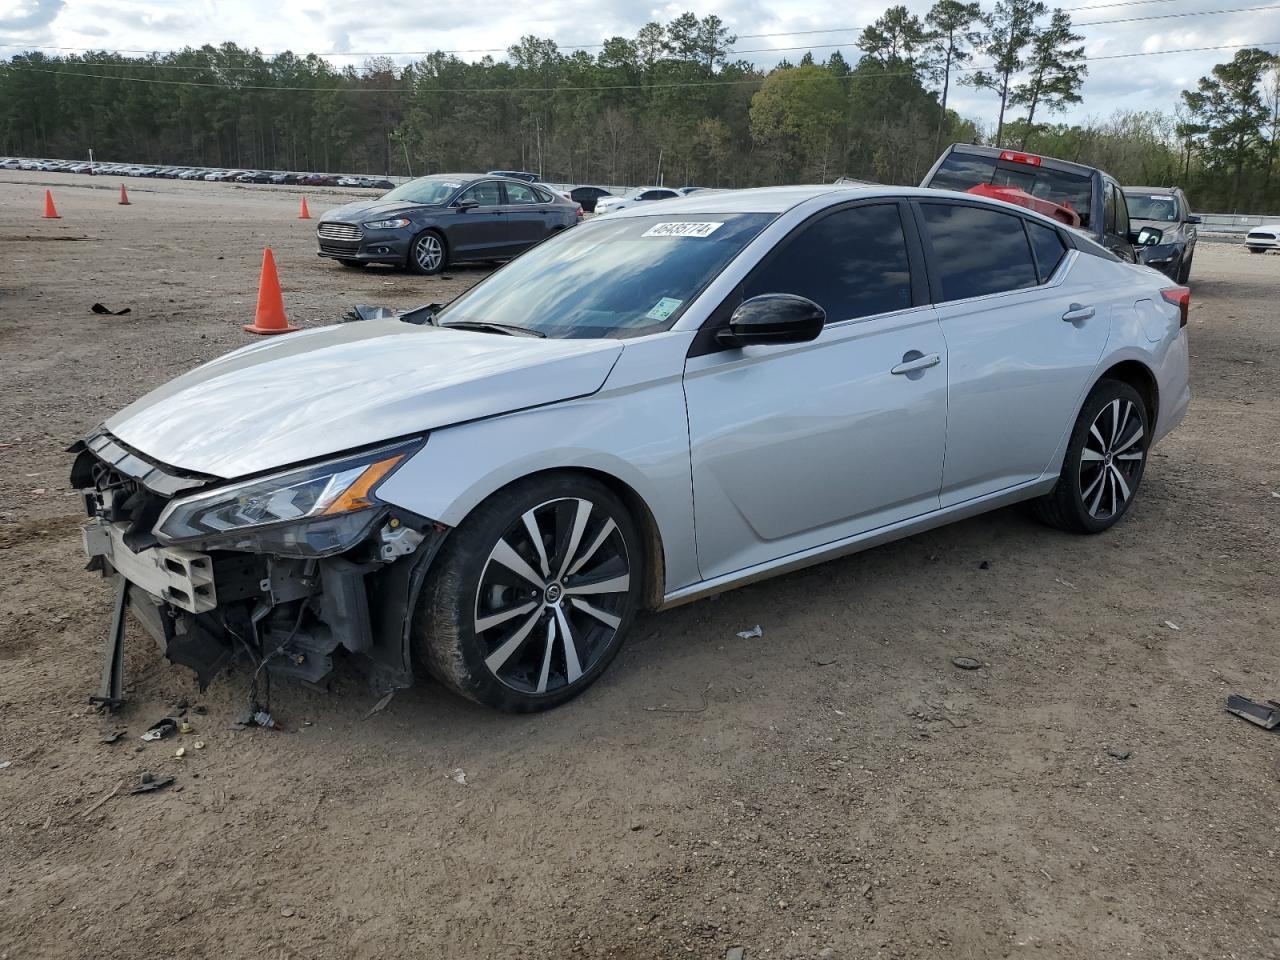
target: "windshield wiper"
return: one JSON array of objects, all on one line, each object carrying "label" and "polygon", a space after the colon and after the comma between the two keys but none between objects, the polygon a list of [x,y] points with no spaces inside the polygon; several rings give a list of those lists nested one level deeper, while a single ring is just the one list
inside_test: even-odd
[{"label": "windshield wiper", "polygon": [[480,331],[494,332],[514,336],[522,336],[540,338],[545,338],[547,334],[534,329],[500,323],[485,321],[460,320],[448,323],[436,323],[440,327]]}]

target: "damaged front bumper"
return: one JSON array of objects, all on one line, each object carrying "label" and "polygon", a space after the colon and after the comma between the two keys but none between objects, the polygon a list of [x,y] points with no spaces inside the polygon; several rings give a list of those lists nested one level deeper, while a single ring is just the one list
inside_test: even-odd
[{"label": "damaged front bumper", "polygon": [[[285,504],[266,480],[229,485],[159,465],[101,430],[71,449],[77,454],[71,481],[83,493],[89,520],[82,533],[90,567],[113,579],[117,588],[116,609],[108,638],[102,686],[93,700],[114,707],[123,701],[122,674],[125,610],[132,612],[170,661],[193,668],[202,688],[223,668],[240,659],[254,669],[316,682],[331,672],[337,657],[347,653],[364,666],[376,690],[384,691],[410,685],[413,676],[409,633],[414,603],[427,568],[448,528],[375,499],[372,483],[359,491],[362,499],[343,505],[338,532],[329,521],[301,530],[306,520],[225,528],[248,512],[270,508],[297,512],[296,498]],[[180,514],[172,526],[195,534],[179,543],[160,533],[163,519]],[[326,497],[335,487],[320,474]],[[297,482],[280,490],[297,491]],[[282,484],[298,475],[285,474]]]}]

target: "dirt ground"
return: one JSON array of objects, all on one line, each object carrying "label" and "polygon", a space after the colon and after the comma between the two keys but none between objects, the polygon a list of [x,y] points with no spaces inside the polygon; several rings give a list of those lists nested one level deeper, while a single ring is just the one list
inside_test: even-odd
[{"label": "dirt ground", "polygon": [[[126,666],[130,705],[114,720],[89,710],[111,603],[105,583],[84,571],[65,447],[111,411],[188,367],[248,341],[262,246],[274,247],[291,320],[327,324],[355,301],[404,307],[453,296],[483,273],[459,268],[443,280],[343,268],[315,257],[314,223],[295,219],[302,189],[129,180],[132,206],[117,206],[118,180],[0,172],[0,900],[0,958],[304,958],[720,958],[740,946],[748,958],[1001,957],[1267,958],[1280,956],[1280,739],[1223,712],[1228,692],[1280,699],[1280,577],[1280,257],[1205,242],[1196,256],[1191,324],[1195,399],[1185,425],[1155,451],[1134,510],[1112,533],[1077,539],[1041,527],[1016,507],[640,621],[628,647],[599,684],[568,706],[539,717],[498,716],[423,682],[366,720],[373,698],[354,674],[325,692],[277,683],[272,702],[285,731],[231,729],[246,700],[246,675],[221,676],[204,695],[135,628]],[[183,700],[195,734],[146,745],[139,734]],[[143,769],[177,780],[161,793],[128,795]],[[52,186],[62,220],[39,219],[44,187]],[[308,192],[315,214],[350,193]],[[979,657],[982,670],[957,671],[953,656]],[[93,302],[133,311],[120,317],[91,314]],[[759,623],[762,638],[735,637]]]}]

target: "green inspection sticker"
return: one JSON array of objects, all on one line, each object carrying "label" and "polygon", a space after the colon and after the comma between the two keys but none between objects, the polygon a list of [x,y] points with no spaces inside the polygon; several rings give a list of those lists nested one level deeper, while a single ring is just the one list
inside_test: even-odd
[{"label": "green inspection sticker", "polygon": [[649,312],[645,315],[647,319],[662,321],[670,317],[679,307],[683,301],[678,299],[664,297],[659,300]]}]

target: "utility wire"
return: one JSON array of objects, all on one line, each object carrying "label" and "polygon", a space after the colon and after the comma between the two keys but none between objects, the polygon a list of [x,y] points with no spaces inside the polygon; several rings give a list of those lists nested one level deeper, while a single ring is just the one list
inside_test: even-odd
[{"label": "utility wire", "polygon": [[[163,85],[214,88],[238,91],[325,93],[391,93],[456,94],[505,93],[512,94],[574,92],[600,92],[745,85],[763,83],[764,75],[736,80],[714,80],[635,84],[534,87],[421,88],[335,87],[245,85],[211,82],[116,76],[59,69],[47,69],[27,64],[9,64],[14,71]],[[1199,52],[1280,46],[1279,41],[1271,41],[1116,54],[1082,58],[1078,63]],[[850,73],[837,79],[867,79],[878,77],[913,76],[914,71],[884,71],[877,73]],[[971,65],[954,68],[955,72],[966,72],[992,68],[988,66]]]}]

